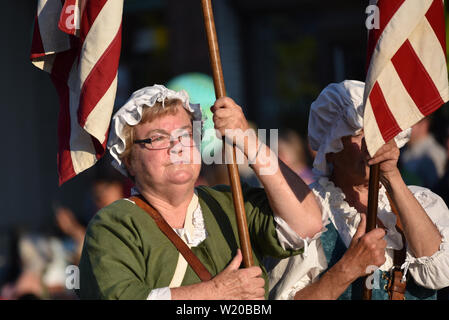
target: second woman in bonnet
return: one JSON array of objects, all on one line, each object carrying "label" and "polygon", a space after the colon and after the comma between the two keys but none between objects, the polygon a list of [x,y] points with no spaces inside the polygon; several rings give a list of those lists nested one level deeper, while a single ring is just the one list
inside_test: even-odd
[{"label": "second woman in bonnet", "polygon": [[[372,293],[373,300],[403,299],[435,299],[437,289],[449,286],[449,210],[440,197],[429,190],[418,186],[406,186],[397,167],[399,148],[408,141],[409,129],[385,145],[371,158],[367,152],[363,130],[363,106],[364,82],[347,80],[340,83],[331,84],[323,90],[311,107],[309,122],[309,139],[312,149],[317,151],[314,164],[317,181],[310,185],[323,210],[323,215],[329,219],[326,225],[327,231],[323,233],[319,242],[318,259],[302,261],[303,268],[296,269],[309,276],[283,286],[284,291],[274,289],[273,294],[278,298],[313,299],[362,299],[363,277],[379,266]],[[369,166],[379,162],[381,187],[379,193],[377,228],[367,233],[365,231],[368,196]],[[298,258],[294,257],[287,260],[287,266],[292,265]],[[398,216],[393,213],[392,206],[397,208]],[[396,224],[399,216],[401,224]]]}]

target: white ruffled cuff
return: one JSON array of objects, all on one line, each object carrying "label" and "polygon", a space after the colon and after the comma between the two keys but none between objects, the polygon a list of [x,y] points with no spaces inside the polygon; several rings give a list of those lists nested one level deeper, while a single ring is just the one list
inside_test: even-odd
[{"label": "white ruffled cuff", "polygon": [[319,238],[327,229],[325,226],[317,233],[311,238],[308,237],[304,238],[300,237],[281,217],[275,216],[274,219],[276,223],[276,231],[279,242],[281,246],[284,250],[289,249],[298,250],[304,248],[303,254],[306,258],[309,244]]},{"label": "white ruffled cuff", "polygon": [[171,292],[169,287],[164,287],[162,288],[152,289],[147,298],[147,300],[171,300]]},{"label": "white ruffled cuff", "polygon": [[297,255],[278,261],[273,267],[269,269],[270,299],[283,300],[292,300],[297,292],[319,279],[319,275],[328,267],[327,261],[322,246],[321,241],[318,239],[310,243],[307,257],[302,254]]},{"label": "white ruffled cuff", "polygon": [[437,290],[449,286],[449,229],[445,228],[438,228],[440,233],[442,236],[442,241],[438,251],[431,256],[426,256],[417,258],[412,256],[408,250],[405,262],[401,267],[404,271],[404,278],[408,270],[417,284],[429,289]]},{"label": "white ruffled cuff", "polygon": [[285,291],[279,298],[279,300],[294,300],[294,298],[297,292],[314,282],[310,277],[306,275],[305,277],[301,279],[293,285],[290,289]]}]

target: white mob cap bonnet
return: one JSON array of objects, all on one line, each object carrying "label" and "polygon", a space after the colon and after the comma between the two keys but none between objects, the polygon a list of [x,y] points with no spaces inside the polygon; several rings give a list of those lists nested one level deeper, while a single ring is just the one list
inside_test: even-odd
[{"label": "white mob cap bonnet", "polygon": [[153,107],[158,102],[162,103],[163,108],[166,99],[179,99],[182,103],[184,108],[193,113],[193,117],[194,121],[202,121],[202,116],[201,109],[199,104],[191,104],[189,101],[189,96],[185,90],[175,91],[168,89],[165,86],[156,84],[152,86],[143,88],[134,92],[128,100],[115,114],[112,119],[111,128],[108,141],[108,149],[113,158],[112,165],[119,171],[126,176],[128,176],[126,168],[119,156],[126,148],[126,143],[123,131],[126,124],[134,126],[140,123],[142,116],[144,107]]},{"label": "white mob cap bonnet", "polygon": [[[313,170],[316,176],[330,176],[332,167],[326,161],[326,153],[336,153],[343,150],[343,146],[341,138],[345,136],[352,136],[358,134],[363,127],[363,98],[365,86],[364,82],[353,80],[346,80],[340,83],[335,83],[328,85],[311,105],[308,127],[308,136],[311,149],[317,152],[313,165]],[[395,137],[396,144],[400,148],[408,142],[411,133],[411,129],[407,129]]]}]

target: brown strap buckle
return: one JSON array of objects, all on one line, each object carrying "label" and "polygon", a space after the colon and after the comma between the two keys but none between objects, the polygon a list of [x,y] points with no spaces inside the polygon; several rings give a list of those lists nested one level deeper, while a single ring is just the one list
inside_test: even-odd
[{"label": "brown strap buckle", "polygon": [[406,285],[407,285],[406,281],[402,280],[403,273],[401,269],[395,266],[391,269],[389,281],[388,283],[387,290],[390,300],[405,300]]},{"label": "brown strap buckle", "polygon": [[388,285],[388,293],[391,300],[405,300],[405,296],[407,282],[402,280],[403,276],[403,272],[401,266],[404,262],[406,258],[406,239],[402,227],[402,225],[398,211],[388,191],[386,194],[390,204],[392,211],[395,215],[397,219],[396,228],[401,236],[403,245],[402,249],[398,250],[394,250],[393,261],[394,265],[390,272],[390,277]]}]

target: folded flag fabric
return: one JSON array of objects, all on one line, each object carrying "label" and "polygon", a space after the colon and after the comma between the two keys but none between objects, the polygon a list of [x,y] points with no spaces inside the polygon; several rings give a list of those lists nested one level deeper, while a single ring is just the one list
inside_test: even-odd
[{"label": "folded flag fabric", "polygon": [[121,31],[123,8],[123,0],[38,0],[31,54],[32,64],[49,73],[58,93],[60,105],[58,124],[58,153],[57,160],[60,185],[95,164],[103,155],[106,149],[107,137],[117,89],[117,75],[121,46]]},{"label": "folded flag fabric", "polygon": [[448,74],[446,60],[446,44],[444,10],[444,0],[380,0],[372,2],[378,9],[379,28],[370,29],[368,43],[368,67],[364,97],[364,131],[367,147],[371,157],[375,154],[379,148],[399,133],[409,128],[423,118],[436,110],[449,100]]}]

